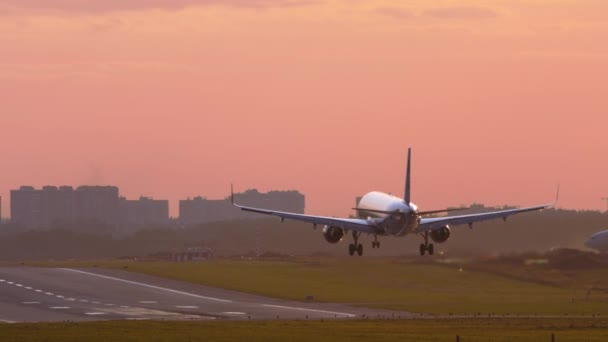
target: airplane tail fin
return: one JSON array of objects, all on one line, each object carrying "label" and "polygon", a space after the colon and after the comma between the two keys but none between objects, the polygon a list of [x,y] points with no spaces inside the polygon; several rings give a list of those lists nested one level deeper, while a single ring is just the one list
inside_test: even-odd
[{"label": "airplane tail fin", "polygon": [[405,181],[404,202],[410,205],[411,201],[410,194],[411,189],[410,184],[410,172],[411,152],[411,148],[412,147],[408,148],[407,162],[406,177]]}]

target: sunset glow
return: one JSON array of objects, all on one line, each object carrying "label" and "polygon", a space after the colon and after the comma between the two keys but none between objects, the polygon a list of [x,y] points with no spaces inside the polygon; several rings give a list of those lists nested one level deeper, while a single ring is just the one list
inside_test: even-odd
[{"label": "sunset glow", "polygon": [[559,207],[597,210],[606,208],[600,198],[608,196],[608,43],[608,1],[417,1],[209,0],[97,1],[95,5],[80,0],[0,0],[0,162],[3,215],[7,215],[9,190],[21,186],[108,184],[119,186],[122,194],[130,198],[144,195],[171,200],[171,215],[177,216],[177,200],[198,195],[219,199],[227,195],[233,181],[237,190],[297,189],[306,195],[306,213],[347,216],[357,196],[373,189],[402,195],[407,146],[413,149],[413,201],[426,210],[479,202],[489,205],[528,205],[552,201],[557,181],[562,189]]}]

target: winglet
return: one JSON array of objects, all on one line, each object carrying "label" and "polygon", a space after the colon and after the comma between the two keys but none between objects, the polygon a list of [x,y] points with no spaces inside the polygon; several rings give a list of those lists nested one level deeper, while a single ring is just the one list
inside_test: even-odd
[{"label": "winglet", "polygon": [[235,204],[234,200],[234,196],[233,185],[231,182],[231,202],[233,206]]},{"label": "winglet", "polygon": [[409,205],[411,201],[410,194],[411,189],[410,182],[410,173],[411,151],[411,147],[409,147],[408,150],[407,160],[406,173],[405,187],[404,194],[404,202],[408,204]]}]

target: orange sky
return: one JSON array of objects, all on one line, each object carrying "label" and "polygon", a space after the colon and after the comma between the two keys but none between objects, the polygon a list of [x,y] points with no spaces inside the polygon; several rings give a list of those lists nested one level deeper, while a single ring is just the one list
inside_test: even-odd
[{"label": "orange sky", "polygon": [[128,198],[143,195],[171,199],[172,215],[177,215],[177,199],[201,194],[210,198],[225,197],[232,181],[240,191],[254,186],[261,190],[297,188],[307,195],[307,213],[347,215],[356,196],[373,189],[402,194],[406,147],[413,146],[413,198],[423,210],[470,203],[529,205],[551,201],[558,181],[562,187],[560,207],[598,209],[605,207],[600,198],[608,195],[608,1],[523,1],[203,0],[0,0],[0,192],[7,215],[9,190],[21,185],[116,184]]}]

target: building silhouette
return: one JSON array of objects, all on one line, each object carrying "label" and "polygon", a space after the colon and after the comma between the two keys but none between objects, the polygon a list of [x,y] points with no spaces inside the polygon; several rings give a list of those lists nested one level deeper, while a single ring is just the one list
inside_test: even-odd
[{"label": "building silhouette", "polygon": [[[261,216],[251,213],[242,211],[232,206],[230,198],[215,200],[210,200],[199,196],[191,199],[180,200],[179,205],[179,218],[181,223],[186,224],[195,224],[240,219],[249,219],[258,218]],[[297,191],[271,191],[267,193],[261,193],[254,189],[235,195],[235,200],[240,204],[255,207],[298,213],[304,213],[305,205],[305,196]]]},{"label": "building silhouette", "polygon": [[69,222],[95,222],[113,225],[119,223],[119,205],[118,188],[114,186],[81,186],[75,189],[70,186],[44,186],[41,190],[30,186],[22,186],[19,190],[11,190],[11,222],[29,228],[39,229],[50,228],[54,223]]},{"label": "building silhouette", "polygon": [[169,219],[169,204],[168,200],[157,200],[147,197],[142,196],[137,200],[128,200],[122,196],[120,199],[120,205],[121,223],[129,225],[159,225],[168,223]]}]

